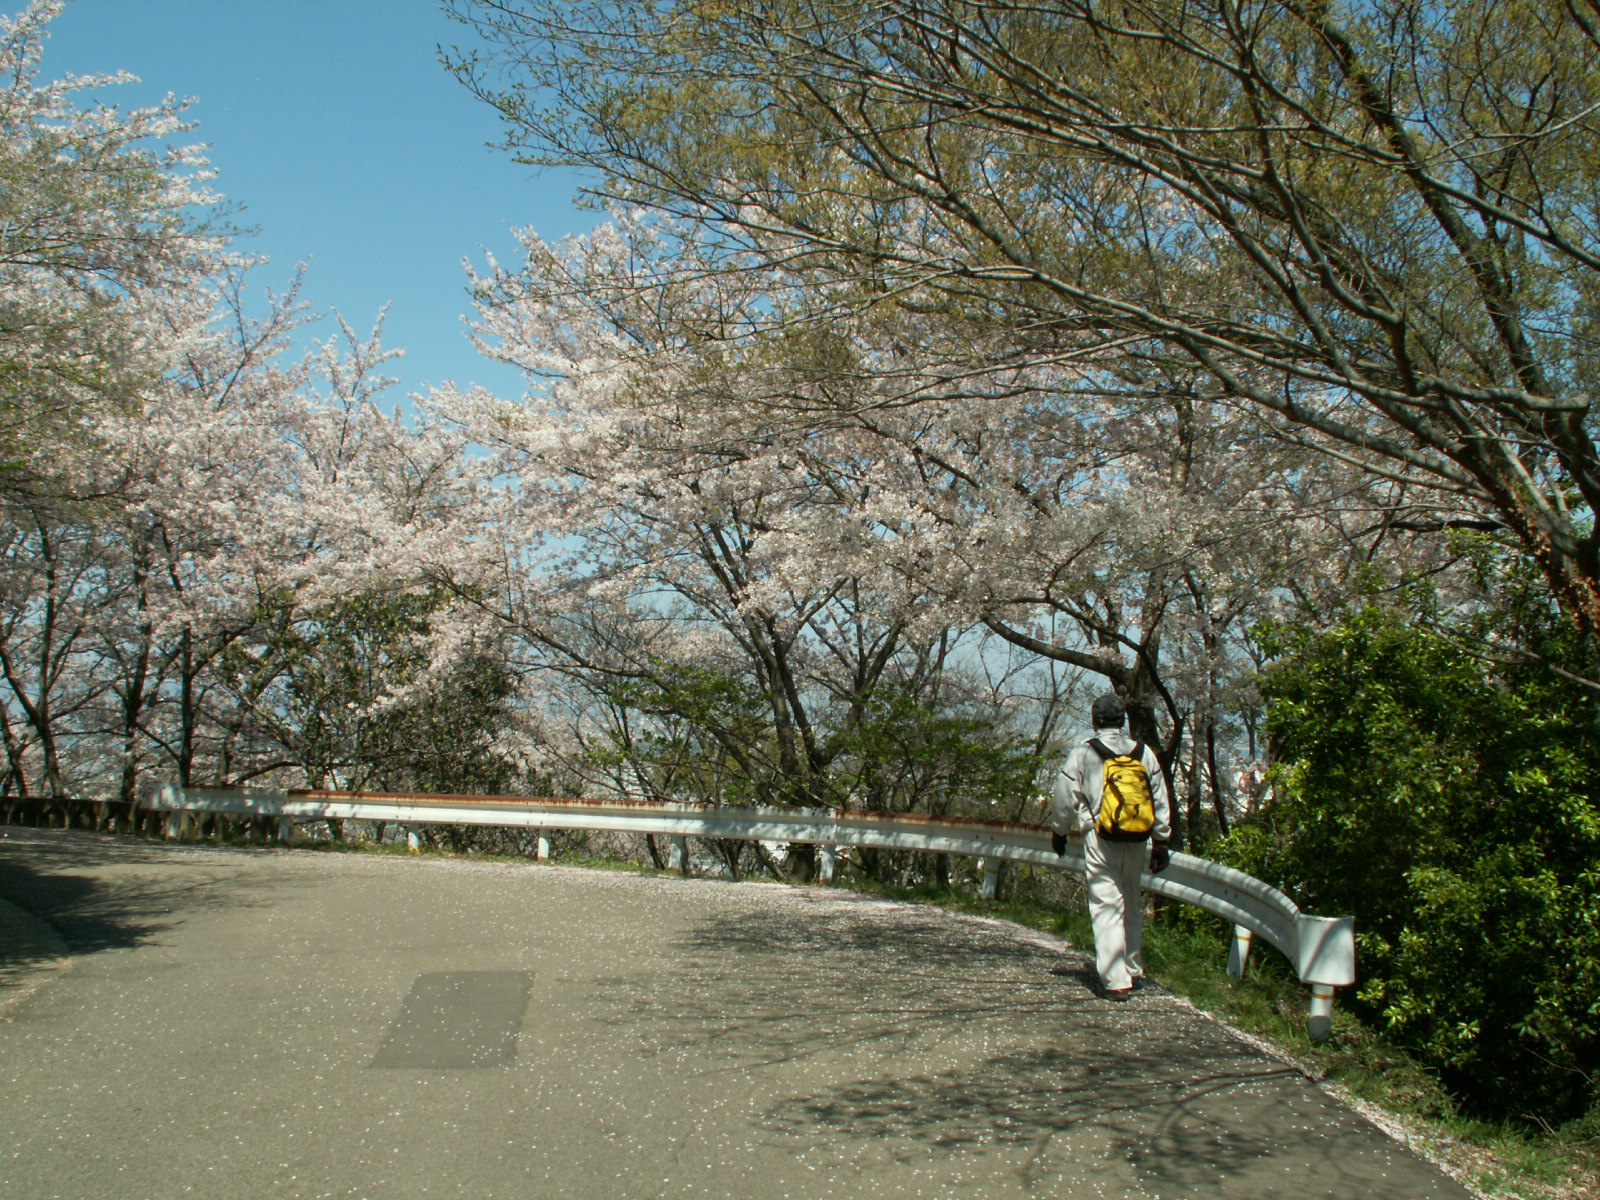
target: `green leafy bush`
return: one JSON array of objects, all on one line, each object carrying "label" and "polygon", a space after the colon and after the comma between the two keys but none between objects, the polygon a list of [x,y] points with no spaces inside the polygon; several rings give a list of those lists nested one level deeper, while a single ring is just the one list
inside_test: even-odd
[{"label": "green leafy bush", "polygon": [[1576,663],[1581,653],[1562,625],[1528,606],[1509,603],[1444,628],[1422,598],[1404,609],[1367,603],[1329,629],[1281,629],[1269,634],[1276,657],[1264,680],[1275,767],[1275,801],[1219,846],[1216,854],[1284,887],[1312,912],[1355,915],[1361,976],[1353,1001],[1358,1012],[1416,1050],[1471,1112],[1547,1124],[1572,1119],[1595,1105],[1600,1068],[1600,728],[1595,697],[1580,685],[1520,655],[1484,652],[1507,634],[1551,659]]}]

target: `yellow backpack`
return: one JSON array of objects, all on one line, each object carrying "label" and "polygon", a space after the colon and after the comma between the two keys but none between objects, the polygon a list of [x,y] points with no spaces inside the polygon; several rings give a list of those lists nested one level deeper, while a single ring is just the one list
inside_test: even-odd
[{"label": "yellow backpack", "polygon": [[1090,739],[1088,743],[1104,761],[1104,782],[1095,828],[1101,838],[1114,841],[1147,841],[1155,825],[1155,812],[1148,774],[1142,761],[1145,745],[1140,741],[1127,753],[1115,753],[1097,739]]}]

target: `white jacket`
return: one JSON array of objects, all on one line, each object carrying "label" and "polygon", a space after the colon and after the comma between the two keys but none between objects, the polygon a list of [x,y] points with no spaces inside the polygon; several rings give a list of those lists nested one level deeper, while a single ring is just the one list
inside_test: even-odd
[{"label": "white jacket", "polygon": [[[1081,835],[1094,825],[1104,784],[1104,759],[1084,739],[1072,749],[1054,781],[1051,827],[1056,834]],[[1146,744],[1142,758],[1149,780],[1155,815],[1152,841],[1168,841],[1171,837],[1171,810],[1166,780],[1154,751]],[[1130,752],[1137,743],[1122,727],[1095,730],[1093,736],[1114,753]]]}]

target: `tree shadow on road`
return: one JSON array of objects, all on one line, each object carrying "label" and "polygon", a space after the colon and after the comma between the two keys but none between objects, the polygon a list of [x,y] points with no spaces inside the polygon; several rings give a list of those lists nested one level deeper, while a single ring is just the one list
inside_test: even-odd
[{"label": "tree shadow on road", "polygon": [[1063,951],[1023,941],[1014,931],[910,906],[824,902],[813,908],[739,911],[687,931],[673,945],[674,967],[669,971],[614,977],[601,982],[605,1003],[593,1018],[641,1036],[646,1054],[706,1051],[726,1070],[793,1061],[820,1054],[870,1046],[891,1054],[949,1035],[968,1021],[1006,1019],[1013,1023],[1054,1015],[1075,1004],[1101,1004],[1080,983],[1065,983],[1049,971],[1063,964]]},{"label": "tree shadow on road", "polygon": [[[187,911],[220,906],[247,907],[266,902],[248,895],[234,872],[216,870],[188,849],[94,834],[13,830],[0,844],[0,898],[48,924],[70,952],[80,955],[152,944]],[[0,968],[16,966],[37,956],[36,947],[0,941]],[[130,871],[103,871],[109,867],[131,867]],[[182,865],[176,873],[161,868]]]},{"label": "tree shadow on road", "polygon": [[838,1145],[840,1132],[911,1159],[981,1153],[994,1148],[1025,1190],[1074,1170],[1106,1169],[1159,1196],[1342,1199],[1357,1195],[1383,1200],[1465,1197],[1467,1193],[1310,1085],[1299,1073],[1220,1040],[1210,1045],[1164,1043],[1154,1055],[1150,1045],[1021,1050],[992,1057],[976,1068],[929,1075],[862,1080],[782,1102],[766,1114],[767,1128],[786,1142],[809,1148]]},{"label": "tree shadow on road", "polygon": [[756,1118],[764,1136],[812,1163],[819,1155],[848,1172],[854,1155],[903,1159],[911,1165],[943,1155],[965,1170],[982,1163],[1011,1173],[999,1194],[1053,1188],[1088,1155],[1112,1195],[1127,1187],[1165,1196],[1311,1200],[1359,1195],[1385,1200],[1467,1196],[1465,1192],[1287,1067],[1157,989],[1120,1004],[1097,997],[1088,956],[1037,940],[1014,927],[905,906],[825,903],[729,911],[677,937],[672,968],[612,978],[595,1017],[628,1033],[644,1054],[680,1057],[708,1090],[718,1075],[760,1072],[808,1059],[826,1059],[825,1076],[851,1072],[849,1080],[777,1102]]}]

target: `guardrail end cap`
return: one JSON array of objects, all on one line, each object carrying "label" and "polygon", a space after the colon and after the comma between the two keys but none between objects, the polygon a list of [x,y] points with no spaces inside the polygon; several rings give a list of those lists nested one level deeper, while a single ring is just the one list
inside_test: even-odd
[{"label": "guardrail end cap", "polygon": [[1301,914],[1296,917],[1297,971],[1303,983],[1338,987],[1353,984],[1356,978],[1356,962],[1354,936],[1354,920],[1350,917],[1321,917]]}]

